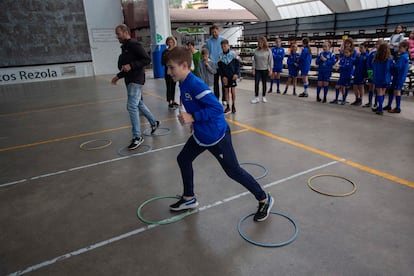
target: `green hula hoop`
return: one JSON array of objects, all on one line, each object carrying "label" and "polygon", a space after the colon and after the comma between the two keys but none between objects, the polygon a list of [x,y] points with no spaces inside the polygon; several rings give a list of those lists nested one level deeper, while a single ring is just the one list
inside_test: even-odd
[{"label": "green hula hoop", "polygon": [[[309,188],[316,192],[321,194],[323,195],[335,197],[342,197],[349,196],[356,192],[357,188],[357,186],[354,182],[349,179],[348,178],[333,174],[317,174],[319,175],[315,175],[309,178],[307,183],[308,183]],[[324,192],[321,191],[312,186],[312,180],[318,177],[322,177],[324,176],[329,176],[338,178],[343,179],[352,184],[353,185],[353,189],[350,192],[342,194],[336,194]]]},{"label": "green hula hoop", "polygon": [[[112,140],[108,139],[93,139],[95,140],[90,140],[82,143],[79,147],[83,150],[97,150],[105,148],[111,145],[112,144]],[[101,146],[91,147],[85,147],[86,145],[94,142],[98,142],[99,141],[107,142],[107,143]]]},{"label": "green hula hoop", "polygon": [[137,217],[143,222],[148,224],[157,225],[163,225],[173,223],[178,221],[182,219],[195,212],[197,210],[189,210],[183,213],[160,221],[153,221],[146,219],[142,216],[141,212],[144,206],[154,201],[161,199],[171,198],[174,199],[180,199],[180,197],[178,196],[159,196],[147,200],[145,201],[138,207],[137,212]]}]

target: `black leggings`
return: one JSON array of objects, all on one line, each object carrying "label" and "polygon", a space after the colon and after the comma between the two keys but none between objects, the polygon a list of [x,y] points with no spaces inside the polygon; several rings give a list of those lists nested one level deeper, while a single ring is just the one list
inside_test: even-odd
[{"label": "black leggings", "polygon": [[262,96],[264,97],[266,96],[267,82],[268,70],[255,70],[255,97],[258,97],[259,95],[259,86],[260,80],[262,83]]},{"label": "black leggings", "polygon": [[165,75],[166,91],[166,96],[167,102],[174,102],[175,98],[175,91],[176,83],[172,78],[170,75]]}]

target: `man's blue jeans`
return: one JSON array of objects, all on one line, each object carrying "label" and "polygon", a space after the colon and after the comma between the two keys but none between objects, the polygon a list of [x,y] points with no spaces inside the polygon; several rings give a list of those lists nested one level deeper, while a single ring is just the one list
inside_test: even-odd
[{"label": "man's blue jeans", "polygon": [[156,125],[156,120],[155,118],[148,108],[144,103],[142,97],[142,85],[135,83],[129,83],[127,86],[127,92],[128,96],[127,105],[127,110],[128,110],[132,126],[132,134],[133,138],[141,137],[140,121],[139,114],[140,110],[148,120],[151,125]]}]

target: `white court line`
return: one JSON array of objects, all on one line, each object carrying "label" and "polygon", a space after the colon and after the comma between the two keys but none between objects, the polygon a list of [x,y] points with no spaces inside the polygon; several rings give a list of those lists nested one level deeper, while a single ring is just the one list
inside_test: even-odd
[{"label": "white court line", "polygon": [[173,148],[181,146],[182,146],[186,143],[182,143],[178,144],[150,150],[145,152],[133,154],[116,158],[111,159],[85,165],[55,172],[45,174],[28,178],[0,184],[0,188],[1,188],[14,185],[21,183],[48,177],[57,175],[69,172],[80,170],[108,163],[110,163],[130,158],[156,152]]},{"label": "white court line", "polygon": [[[87,252],[110,244],[129,237],[142,233],[146,231],[155,228],[161,225],[148,225],[117,236],[85,247],[65,254],[43,262],[9,274],[10,275],[22,275],[42,268],[51,265],[55,263]],[[292,179],[308,173],[314,171],[339,163],[341,160],[337,161],[334,161],[315,167],[309,169],[295,174],[279,180],[272,182],[263,186],[264,188],[268,188],[282,183]],[[223,204],[230,201],[234,200],[246,195],[251,194],[248,192],[244,192],[239,194],[235,195],[208,205],[205,205],[190,213],[191,214],[198,213]],[[162,221],[161,222],[175,218],[173,216]]]}]

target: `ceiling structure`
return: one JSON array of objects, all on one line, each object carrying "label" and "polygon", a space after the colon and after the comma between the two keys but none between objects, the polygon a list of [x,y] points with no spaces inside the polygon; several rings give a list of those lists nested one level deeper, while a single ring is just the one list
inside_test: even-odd
[{"label": "ceiling structure", "polygon": [[354,11],[365,9],[370,9],[405,4],[414,3],[414,0],[231,0],[234,2],[247,9],[259,19],[259,21],[270,21],[291,18],[317,15],[335,13]]}]

